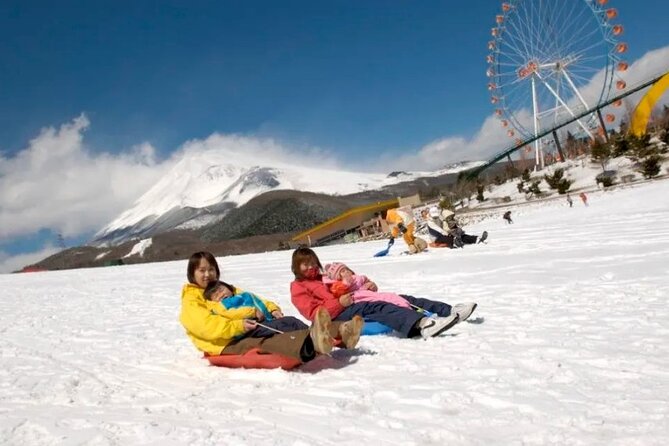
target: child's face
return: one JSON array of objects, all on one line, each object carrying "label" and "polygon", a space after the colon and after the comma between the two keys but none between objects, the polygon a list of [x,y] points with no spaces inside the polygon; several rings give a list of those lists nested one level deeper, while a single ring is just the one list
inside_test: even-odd
[{"label": "child's face", "polygon": [[199,264],[195,270],[193,276],[197,285],[202,288],[206,288],[209,282],[213,281],[218,279],[214,266],[209,263],[205,258],[201,258]]},{"label": "child's face", "polygon": [[231,296],[232,294],[230,290],[225,286],[221,285],[220,285],[212,292],[211,296],[211,300],[215,302],[219,302],[224,299]]},{"label": "child's face", "polygon": [[302,261],[299,266],[299,272],[301,277],[307,279],[312,280],[317,278],[320,272],[320,268],[317,260],[318,259],[310,258]]},{"label": "child's face", "polygon": [[307,259],[300,263],[300,272],[303,276],[310,268],[318,268],[318,266],[317,262],[313,259]]},{"label": "child's face", "polygon": [[345,267],[340,270],[340,271],[336,280],[345,281],[350,280],[353,274],[353,273],[349,268]]}]

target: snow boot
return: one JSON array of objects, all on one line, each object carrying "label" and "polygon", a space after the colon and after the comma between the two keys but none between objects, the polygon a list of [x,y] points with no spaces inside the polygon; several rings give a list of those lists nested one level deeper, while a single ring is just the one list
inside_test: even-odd
[{"label": "snow boot", "polygon": [[355,348],[359,340],[364,324],[364,320],[361,316],[357,315],[349,321],[342,323],[339,328],[339,334],[342,342],[346,349],[350,349]]},{"label": "snow boot", "polygon": [[414,245],[416,248],[416,252],[419,253],[427,249],[427,244],[422,238],[418,237],[416,237],[414,241]]},{"label": "snow boot", "polygon": [[487,240],[488,234],[488,232],[484,230],[480,237],[477,243],[483,243]]},{"label": "snow boot", "polygon": [[310,328],[310,335],[316,352],[325,355],[329,355],[333,347],[333,340],[330,334],[331,318],[326,308],[320,307],[316,312],[314,320]]},{"label": "snow boot", "polygon": [[457,324],[458,320],[458,316],[455,312],[450,315],[445,317],[425,317],[419,321],[420,334],[425,339],[431,337],[435,337]]}]

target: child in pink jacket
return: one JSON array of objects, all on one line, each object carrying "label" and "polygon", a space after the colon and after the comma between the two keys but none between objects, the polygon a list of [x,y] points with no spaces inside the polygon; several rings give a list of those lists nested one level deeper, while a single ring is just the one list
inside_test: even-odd
[{"label": "child in pink jacket", "polygon": [[378,292],[376,285],[364,275],[357,275],[343,263],[335,262],[324,266],[325,275],[323,277],[323,281],[335,297],[339,298],[343,294],[351,293],[352,297],[354,303],[374,301],[381,301],[391,303],[404,308],[412,308],[406,299],[395,293]]}]

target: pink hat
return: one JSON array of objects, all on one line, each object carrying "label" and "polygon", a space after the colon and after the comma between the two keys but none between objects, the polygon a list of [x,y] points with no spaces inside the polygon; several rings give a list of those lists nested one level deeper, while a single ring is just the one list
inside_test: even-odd
[{"label": "pink hat", "polygon": [[349,268],[345,264],[338,262],[333,262],[325,265],[324,270],[327,277],[331,280],[338,280],[338,274],[345,268]]}]

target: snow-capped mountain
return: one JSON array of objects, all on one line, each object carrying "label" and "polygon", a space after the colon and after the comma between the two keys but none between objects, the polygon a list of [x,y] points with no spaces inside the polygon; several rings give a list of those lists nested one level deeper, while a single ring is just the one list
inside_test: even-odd
[{"label": "snow-capped mountain", "polygon": [[343,171],[333,167],[298,166],[277,160],[256,158],[217,148],[185,153],[169,172],[127,210],[97,233],[92,243],[99,245],[120,243],[135,237],[147,237],[163,231],[178,228],[191,229],[207,225],[224,218],[226,212],[247,202],[258,195],[273,190],[293,190],[322,193],[333,195],[344,195],[376,189],[422,177],[436,176],[459,171],[477,165],[473,163],[451,169],[445,169],[435,172],[396,172],[392,175]]}]

